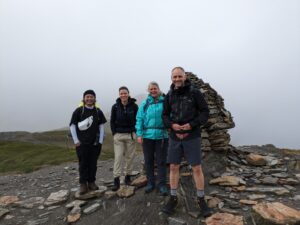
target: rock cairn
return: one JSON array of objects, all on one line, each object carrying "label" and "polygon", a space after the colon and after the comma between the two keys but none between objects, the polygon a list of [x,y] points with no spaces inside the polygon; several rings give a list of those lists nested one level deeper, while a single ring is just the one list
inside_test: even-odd
[{"label": "rock cairn", "polygon": [[186,72],[187,76],[194,86],[199,89],[204,96],[209,108],[209,118],[207,123],[202,129],[202,151],[208,151],[212,150],[217,151],[226,151],[231,149],[230,140],[230,136],[227,130],[235,126],[233,119],[230,112],[225,109],[224,103],[224,99],[207,83],[200,79],[194,74],[190,72]]}]

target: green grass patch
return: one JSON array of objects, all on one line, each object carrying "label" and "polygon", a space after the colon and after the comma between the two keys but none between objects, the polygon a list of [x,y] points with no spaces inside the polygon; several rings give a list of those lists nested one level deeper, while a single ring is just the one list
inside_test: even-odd
[{"label": "green grass patch", "polygon": [[282,149],[283,152],[288,155],[295,155],[300,156],[300,149],[297,150],[293,149]]},{"label": "green grass patch", "polygon": [[31,172],[40,168],[46,165],[57,165],[62,163],[76,160],[76,155],[74,151],[70,151],[68,148],[59,146],[40,144],[35,144],[17,141],[0,141],[0,162],[1,160],[0,169],[0,173],[17,172],[21,173],[25,172],[26,173]]},{"label": "green grass patch", "polygon": [[[74,145],[71,137],[68,137],[68,130],[61,130],[59,131],[50,131],[37,133],[21,132],[14,132],[13,138],[8,141],[0,141],[0,173],[7,173],[11,172],[22,173],[28,173],[48,165],[58,165],[65,162],[77,161],[77,158]],[[106,132],[105,137],[100,156],[100,160],[105,160],[114,158],[113,141],[113,137],[110,132]],[[137,144],[137,152],[142,152],[141,145]]]},{"label": "green grass patch", "polygon": [[101,152],[100,157],[101,160],[105,160],[109,159],[114,158],[113,141],[113,136],[111,134],[107,134],[106,132],[105,136],[104,141],[103,143]]},{"label": "green grass patch", "polygon": [[39,142],[53,145],[57,145],[63,147],[67,147],[67,143],[70,139],[71,141],[71,137],[68,137],[69,131],[67,130],[62,130],[60,131],[52,131],[42,132],[38,133],[38,132],[32,134],[33,139]]}]

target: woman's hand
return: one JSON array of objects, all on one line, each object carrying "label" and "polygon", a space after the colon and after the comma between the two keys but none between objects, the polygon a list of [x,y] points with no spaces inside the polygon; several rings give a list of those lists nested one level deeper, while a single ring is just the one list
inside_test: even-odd
[{"label": "woman's hand", "polygon": [[75,148],[79,147],[80,146],[80,142],[79,142],[75,144]]},{"label": "woman's hand", "polygon": [[143,142],[143,138],[141,137],[137,137],[137,142],[140,144],[144,143]]}]

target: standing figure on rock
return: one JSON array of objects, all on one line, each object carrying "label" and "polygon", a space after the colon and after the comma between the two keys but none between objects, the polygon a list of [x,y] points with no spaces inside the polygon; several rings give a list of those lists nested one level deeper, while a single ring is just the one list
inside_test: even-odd
[{"label": "standing figure on rock", "polygon": [[211,213],[211,212],[206,203],[204,197],[204,176],[202,171],[201,162],[202,153],[201,152],[201,131],[200,127],[206,123],[208,119],[209,112],[207,104],[201,92],[192,86],[190,81],[187,78],[184,69],[181,67],[175,67],[172,71],[171,76],[172,84],[168,93],[165,98],[164,105],[163,118],[165,126],[170,129],[170,133],[167,162],[170,164],[170,197],[168,202],[162,209],[162,211],[168,214],[173,213],[178,201],[177,198],[177,191],[179,180],[179,174],[180,164],[183,156],[192,167],[193,175],[197,190],[197,203],[201,210],[203,216],[208,217]]},{"label": "standing figure on rock", "polygon": [[125,184],[130,186],[131,182],[130,176],[132,172],[133,160],[135,155],[136,147],[136,135],[135,131],[136,116],[138,109],[138,107],[136,103],[136,99],[130,97],[128,88],[124,86],[119,88],[119,97],[116,102],[112,107],[111,112],[111,118],[110,123],[113,136],[114,146],[114,167],[113,171],[114,181],[114,185],[111,190],[115,191],[120,188],[120,178],[122,171],[122,161],[125,160],[125,169],[124,173],[125,177]]},{"label": "standing figure on rock", "polygon": [[166,162],[168,142],[168,134],[166,129],[163,123],[162,117],[164,97],[159,89],[159,85],[155,82],[151,82],[148,86],[148,90],[149,94],[147,98],[141,104],[138,111],[137,116],[136,128],[137,132],[137,140],[139,144],[142,144],[144,156],[147,179],[147,185],[145,189],[145,193],[151,193],[155,188],[154,163],[156,159],[157,171],[158,189],[161,195],[168,195],[168,190],[166,186],[166,175],[167,169]]},{"label": "standing figure on rock", "polygon": [[81,195],[86,193],[90,190],[96,190],[100,188],[95,184],[97,167],[97,161],[100,154],[104,137],[104,124],[106,123],[106,119],[102,111],[95,106],[96,100],[96,93],[92,90],[86,90],[83,95],[83,106],[78,107],[73,113],[70,124],[70,129],[74,143],[76,147],[76,151],[79,162],[79,171],[80,193]]}]

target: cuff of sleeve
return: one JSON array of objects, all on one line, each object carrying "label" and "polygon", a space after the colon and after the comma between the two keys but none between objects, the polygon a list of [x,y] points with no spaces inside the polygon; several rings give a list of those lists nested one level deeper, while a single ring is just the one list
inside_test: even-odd
[{"label": "cuff of sleeve", "polygon": [[192,121],[189,123],[192,128],[197,127],[195,126],[199,126],[198,125],[196,122]]}]

